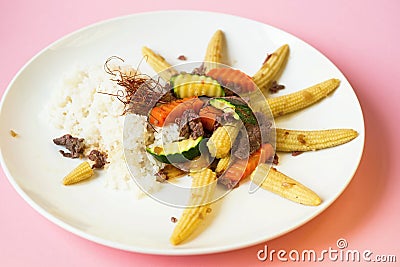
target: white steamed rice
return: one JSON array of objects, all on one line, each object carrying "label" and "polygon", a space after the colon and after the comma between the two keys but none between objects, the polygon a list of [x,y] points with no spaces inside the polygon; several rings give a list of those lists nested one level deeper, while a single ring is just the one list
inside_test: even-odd
[{"label": "white steamed rice", "polygon": [[[150,162],[146,153],[144,143],[145,139],[144,132],[146,116],[130,115],[124,130],[124,123],[126,116],[122,116],[124,104],[114,96],[98,93],[101,92],[115,94],[123,88],[119,86],[115,82],[110,80],[111,76],[104,71],[103,66],[90,66],[84,68],[80,68],[63,80],[52,96],[46,111],[51,125],[71,135],[85,139],[85,144],[90,146],[87,152],[94,148],[107,153],[109,162],[102,171],[105,186],[116,189],[137,189],[129,170],[146,190],[153,191],[158,188],[158,184],[155,180],[154,174],[159,170],[159,166],[154,162]],[[130,167],[128,168],[125,161],[125,153]]]}]

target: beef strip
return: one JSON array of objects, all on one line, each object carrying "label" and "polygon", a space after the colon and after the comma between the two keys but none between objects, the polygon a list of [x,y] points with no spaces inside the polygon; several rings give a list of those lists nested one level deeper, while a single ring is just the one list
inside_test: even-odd
[{"label": "beef strip", "polygon": [[232,149],[232,152],[234,156],[240,159],[245,159],[247,158],[261,147],[261,135],[260,128],[256,125],[249,124],[245,126],[247,127],[242,128],[236,140]]},{"label": "beef strip", "polygon": [[260,112],[256,112],[255,115],[257,119],[258,124],[245,124],[243,129],[241,129],[232,149],[232,152],[234,156],[240,159],[245,159],[247,158],[261,147],[262,143],[270,143],[270,133],[272,124],[264,114]]},{"label": "beef strip", "polygon": [[199,116],[193,109],[189,109],[184,111],[181,117],[176,119],[175,121],[178,125],[179,131],[179,136],[182,137],[186,138],[190,137],[195,140],[199,137],[204,135],[204,130]]},{"label": "beef strip", "polygon": [[243,127],[239,133],[236,139],[232,148],[232,153],[236,158],[243,159],[248,158],[249,154],[249,141],[247,137],[247,133],[245,129]]},{"label": "beef strip", "polygon": [[53,141],[56,145],[60,145],[65,146],[66,149],[70,151],[71,152],[66,152],[60,149],[60,153],[65,157],[74,158],[78,158],[83,155],[84,150],[85,148],[84,139],[82,138],[76,138],[69,134],[66,134],[58,138],[53,139]]},{"label": "beef strip", "polygon": [[189,124],[185,124],[181,126],[179,126],[179,137],[183,137],[184,139],[188,139],[190,136],[190,129]]},{"label": "beef strip", "polygon": [[196,118],[198,119],[191,120],[189,123],[189,127],[191,132],[190,137],[195,140],[199,137],[204,135],[204,131],[203,126],[201,122],[200,118]]}]

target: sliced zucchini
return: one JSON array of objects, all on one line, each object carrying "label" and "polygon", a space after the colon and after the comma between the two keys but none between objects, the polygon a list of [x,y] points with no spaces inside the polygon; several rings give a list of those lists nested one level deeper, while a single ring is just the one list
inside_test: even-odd
[{"label": "sliced zucchini", "polygon": [[231,113],[236,120],[238,120],[240,119],[239,115],[235,112],[235,106],[228,101],[222,98],[214,98],[210,100],[210,105],[216,108],[221,110],[225,113]]},{"label": "sliced zucchini", "polygon": [[214,98],[210,100],[210,104],[216,108],[220,109],[226,113],[232,113],[235,119],[239,120],[240,119],[244,123],[256,124],[258,122],[257,121],[251,109],[245,102],[232,98]]},{"label": "sliced zucchini", "polygon": [[180,98],[196,96],[221,97],[226,95],[221,85],[217,81],[210,77],[202,75],[198,75],[194,74],[185,73],[183,74],[179,74],[172,77],[171,76],[170,83],[174,91],[175,95]]},{"label": "sliced zucchini", "polygon": [[164,145],[164,147],[157,146],[151,147],[146,148],[147,152],[149,153],[157,160],[164,163],[179,163],[186,162],[193,159],[201,154],[199,148],[200,144],[203,139],[202,135],[195,140],[191,138],[176,142],[169,143]]}]

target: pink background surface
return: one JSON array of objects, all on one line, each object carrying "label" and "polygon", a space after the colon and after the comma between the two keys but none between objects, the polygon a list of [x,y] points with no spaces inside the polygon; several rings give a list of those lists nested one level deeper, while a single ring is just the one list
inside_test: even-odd
[{"label": "pink background surface", "polygon": [[[252,1],[210,1],[158,1],[152,0],[142,1],[124,0],[102,1],[53,1],[49,0],[29,1],[2,1],[0,5],[1,14],[0,21],[0,95],[2,96],[12,78],[27,61],[44,47],[68,33],[101,20],[123,15],[147,11],[173,9],[191,9],[221,12],[240,16],[263,22],[282,29],[299,37],[314,46],[335,63],[348,79],[356,92],[364,112],[366,128],[366,142],[362,161],[351,184],[333,205],[320,215],[305,225],[279,238],[247,248],[235,251],[211,255],[176,257],[147,255],[127,252],[105,247],[76,236],[55,225],[37,213],[20,197],[0,169],[0,266],[204,266],[274,266],[289,264],[276,261],[258,262],[256,254],[266,243],[270,249],[300,250],[309,249],[321,250],[336,246],[336,239],[344,238],[349,242],[349,249],[369,249],[376,254],[397,255],[397,263],[381,264],[385,266],[400,266],[400,193],[400,167],[396,153],[400,151],[399,133],[400,125],[398,121],[400,93],[398,86],[400,54],[400,20],[399,16],[400,2],[395,0],[375,1]],[[353,266],[357,263],[343,263],[326,261],[322,263],[292,263],[298,266],[320,265],[324,264]]]}]

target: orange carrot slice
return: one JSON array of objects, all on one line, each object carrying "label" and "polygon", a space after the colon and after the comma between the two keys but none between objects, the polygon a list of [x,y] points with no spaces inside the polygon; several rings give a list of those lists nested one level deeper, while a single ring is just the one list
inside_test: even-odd
[{"label": "orange carrot slice", "polygon": [[216,68],[209,71],[207,75],[218,81],[222,85],[226,87],[232,91],[236,93],[245,93],[254,91],[256,88],[256,86],[250,77],[246,74],[239,70],[232,69],[228,68]]},{"label": "orange carrot slice", "polygon": [[260,148],[255,152],[247,159],[238,160],[231,165],[220,178],[221,183],[226,185],[229,188],[231,188],[238,185],[239,181],[241,181],[248,177],[256,168],[260,163],[265,163],[269,158],[273,157],[275,153],[273,148],[271,144],[263,144],[261,148]]},{"label": "orange carrot slice", "polygon": [[189,98],[185,98],[176,100],[169,103],[162,104],[158,106],[153,107],[149,115],[149,120],[151,124],[157,126],[161,127],[165,124],[169,123],[174,122],[176,118],[182,116],[183,112],[188,109],[193,109],[198,113],[203,105],[203,101],[196,97],[191,97]]}]

